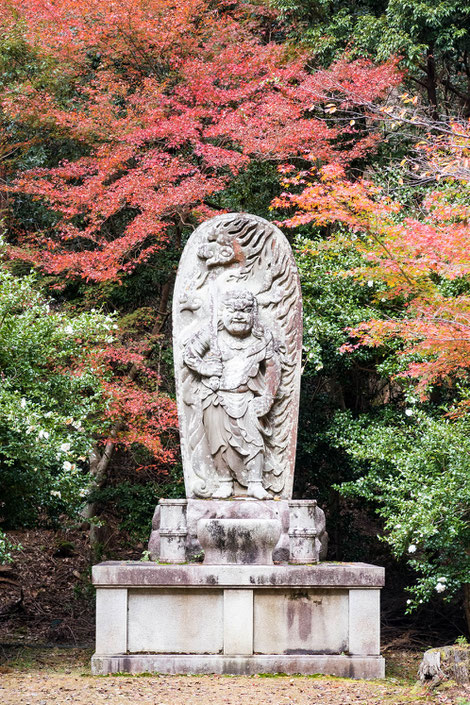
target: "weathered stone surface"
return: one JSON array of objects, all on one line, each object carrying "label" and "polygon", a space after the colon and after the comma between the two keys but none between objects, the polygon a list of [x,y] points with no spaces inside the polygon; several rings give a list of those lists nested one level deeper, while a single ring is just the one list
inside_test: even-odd
[{"label": "weathered stone surface", "polygon": [[111,561],[95,565],[92,570],[93,583],[96,587],[103,586],[115,587],[126,586],[154,587],[175,586],[212,587],[216,586],[237,588],[242,587],[258,588],[269,587],[332,587],[337,588],[348,587],[379,588],[384,585],[385,568],[363,563],[322,563],[314,565],[281,565],[265,566],[235,565],[213,566],[197,564],[175,565],[161,565],[151,562]]},{"label": "weathered stone surface", "polygon": [[349,603],[349,631],[350,635],[349,646],[349,652],[352,654],[375,654],[380,652],[380,595],[379,590],[361,589],[350,590]]},{"label": "weathered stone surface", "polygon": [[[186,520],[187,534],[185,540],[185,553],[187,561],[202,559],[202,548],[197,537],[197,524],[202,519],[275,519],[281,522],[281,535],[273,553],[273,561],[278,562],[308,563],[326,559],[327,539],[324,513],[317,505],[316,500],[297,500],[290,502],[286,500],[213,500],[188,499],[190,500],[161,500],[155,511],[152,524],[152,531],[149,543],[149,549],[152,560],[159,560],[163,562],[173,562],[166,558],[167,553],[161,554],[160,546],[161,505],[171,509],[172,503],[186,503]],[[300,518],[292,515],[300,505],[302,510]]]},{"label": "weathered stone surface", "polygon": [[127,629],[127,589],[104,588],[97,591],[96,600],[96,653],[118,653],[127,650],[127,642],[128,638]]},{"label": "weathered stone surface", "polygon": [[253,633],[254,629],[253,612],[253,591],[244,589],[228,589],[224,591],[224,654],[229,655],[244,655],[251,656],[253,653]]},{"label": "weathered stone surface", "polygon": [[187,497],[224,499],[235,496],[250,496],[260,500],[275,497],[291,498],[292,493],[297,427],[302,336],[301,296],[297,269],[287,240],[277,228],[261,218],[245,214],[230,214],[217,217],[202,224],[189,239],[182,256],[175,286],[173,313],[175,371],[183,464]]},{"label": "weathered stone surface", "polygon": [[383,570],[364,564],[324,564],[306,566],[208,565],[163,565],[115,562],[95,566],[93,576],[97,591],[97,648],[93,663],[94,673],[128,671],[249,673],[264,672],[320,672],[359,677],[380,677],[383,673],[383,660],[379,659],[378,630],[379,613],[378,588],[383,581]]},{"label": "weathered stone surface", "polygon": [[278,520],[268,519],[240,519],[201,519],[198,523],[197,532],[199,541],[205,553],[204,564],[220,565],[229,564],[249,564],[272,565],[273,561],[272,556],[274,548],[278,542],[281,534],[281,525]]},{"label": "weathered stone surface", "polygon": [[379,656],[368,656],[362,657],[343,655],[255,655],[251,657],[218,655],[181,655],[121,654],[114,656],[106,656],[94,655],[92,659],[92,672],[96,675],[105,675],[113,673],[219,674],[242,675],[253,675],[258,673],[315,674],[324,674],[357,679],[368,679],[385,678],[385,660]]},{"label": "weathered stone surface", "polygon": [[224,599],[221,591],[203,589],[185,590],[181,589],[151,590],[134,589],[129,591],[128,602],[128,643],[127,650],[131,652],[148,651],[158,653],[220,653],[223,648],[223,615]]},{"label": "weathered stone surface", "polygon": [[308,589],[298,590],[272,590],[269,589],[255,592],[254,603],[254,652],[262,654],[272,653],[272,647],[275,643],[277,652],[287,654],[318,654],[347,652],[349,635],[348,627],[349,597],[348,590]]}]

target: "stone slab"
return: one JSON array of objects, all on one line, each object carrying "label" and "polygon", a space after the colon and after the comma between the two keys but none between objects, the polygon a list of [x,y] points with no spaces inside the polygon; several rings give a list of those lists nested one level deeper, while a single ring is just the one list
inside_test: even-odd
[{"label": "stone slab", "polygon": [[105,588],[97,591],[96,600],[96,653],[113,653],[127,650],[127,642],[128,638],[127,629],[127,609],[128,591],[125,589],[109,589]]},{"label": "stone slab", "polygon": [[269,589],[255,592],[254,601],[254,653],[273,654],[273,644],[276,648],[275,653],[289,654],[297,653],[338,654],[348,651],[349,590],[334,589],[294,590]]},{"label": "stone slab", "polygon": [[380,624],[375,615],[380,614],[380,594],[378,590],[366,590],[359,589],[350,591],[349,604],[349,631],[350,635],[349,644],[349,652],[352,654],[375,654],[380,652]]},{"label": "stone slab", "polygon": [[221,591],[215,590],[196,589],[191,591],[174,589],[152,590],[129,590],[128,605],[128,640],[127,651],[133,652],[146,651],[164,653],[215,653],[222,652],[224,643],[223,627],[224,623],[223,615],[224,599]]},{"label": "stone slab", "polygon": [[119,654],[111,656],[94,655],[92,659],[92,671],[94,675],[104,675],[115,673],[209,674],[253,675],[263,673],[277,673],[310,675],[317,674],[325,674],[358,679],[370,679],[385,678],[385,660],[379,656],[317,655],[256,655],[250,656],[196,655]]},{"label": "stone slab", "polygon": [[93,566],[92,577],[94,586],[113,587],[187,587],[248,587],[252,588],[281,587],[337,587],[379,588],[384,586],[385,574],[384,568],[364,563],[323,563],[312,565],[278,565],[270,566],[248,565],[236,565],[214,566],[198,564],[174,565],[132,561],[110,561]]},{"label": "stone slab", "polygon": [[223,643],[225,655],[253,655],[253,631],[254,627],[253,616],[253,590],[241,589],[230,590],[224,590],[224,613],[223,617],[224,635]]}]

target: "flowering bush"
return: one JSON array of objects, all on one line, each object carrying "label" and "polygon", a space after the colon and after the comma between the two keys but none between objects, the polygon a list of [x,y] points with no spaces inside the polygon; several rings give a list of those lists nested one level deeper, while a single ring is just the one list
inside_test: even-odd
[{"label": "flowering bush", "polygon": [[468,419],[461,418],[451,421],[447,418],[433,417],[418,405],[403,411],[387,409],[373,415],[363,415],[361,419],[355,421],[348,412],[338,414],[331,432],[335,444],[345,449],[355,461],[357,472],[363,475],[353,482],[342,484],[341,492],[362,497],[379,505],[378,513],[385,519],[385,539],[396,557],[404,557],[417,574],[417,581],[409,590],[408,609],[413,609],[437,592],[447,600],[464,588],[464,604],[468,617],[470,613],[468,586],[470,582],[470,525],[468,520],[470,501],[470,439],[468,431]]},{"label": "flowering bush", "polygon": [[[74,513],[83,501],[87,485],[87,459],[95,433],[103,430],[100,419],[104,416],[108,402],[104,384],[103,370],[95,353],[111,342],[114,319],[96,312],[82,313],[73,317],[54,309],[54,305],[36,290],[34,277],[29,276],[19,279],[4,269],[0,269],[0,494],[0,517],[7,527],[19,522],[28,526],[39,516],[57,517],[61,512]],[[7,558],[8,545],[0,534],[0,560]]]}]

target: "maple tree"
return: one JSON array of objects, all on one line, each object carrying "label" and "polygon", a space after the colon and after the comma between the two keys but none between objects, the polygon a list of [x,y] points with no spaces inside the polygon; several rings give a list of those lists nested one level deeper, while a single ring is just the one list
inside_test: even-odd
[{"label": "maple tree", "polygon": [[[281,159],[296,156],[329,159],[340,130],[308,112],[329,93],[321,81],[331,84],[327,71],[311,76],[304,71],[305,55],[289,57],[283,45],[263,41],[261,9],[247,18],[251,5],[229,13],[224,2],[212,4],[199,0],[181,4],[159,0],[137,4],[128,0],[112,3],[69,2],[60,8],[36,1],[7,4],[0,18],[6,32],[16,32],[18,11],[24,24],[23,39],[51,63],[51,74],[60,66],[61,82],[32,81],[29,76],[3,92],[2,107],[6,118],[43,128],[53,126],[54,132],[84,146],[85,154],[73,160],[65,160],[53,168],[29,170],[19,175],[9,190],[41,199],[58,215],[52,228],[20,236],[20,247],[10,252],[48,271],[100,282],[124,275],[167,245],[171,225],[201,220],[213,212],[207,203],[254,157]],[[377,96],[394,81],[394,65],[379,69],[366,62],[340,62],[330,70],[340,84],[347,82],[352,99]],[[348,145],[352,150],[349,159],[362,155],[370,143],[356,138]]]},{"label": "maple tree", "polygon": [[[445,177],[441,188],[431,190],[422,201],[419,214],[411,214],[397,201],[389,197],[382,188],[363,178],[354,181],[347,177],[341,165],[331,164],[309,173],[313,181],[299,194],[286,194],[277,201],[276,205],[295,207],[298,211],[285,222],[289,226],[311,223],[322,226],[339,222],[347,227],[364,259],[364,264],[350,273],[357,278],[381,284],[376,296],[383,301],[400,298],[406,306],[396,317],[379,318],[364,322],[350,331],[357,341],[343,346],[344,351],[363,345],[381,346],[388,340],[398,338],[404,342],[400,354],[406,361],[400,374],[416,379],[419,391],[425,394],[433,383],[467,374],[470,338],[470,300],[466,283],[470,270],[469,248],[470,230],[468,223],[470,207],[466,190],[470,144],[470,125],[454,121],[445,135],[418,144],[417,149],[424,152],[423,163],[426,178],[431,174]],[[290,181],[296,185],[299,177],[295,176]]]}]

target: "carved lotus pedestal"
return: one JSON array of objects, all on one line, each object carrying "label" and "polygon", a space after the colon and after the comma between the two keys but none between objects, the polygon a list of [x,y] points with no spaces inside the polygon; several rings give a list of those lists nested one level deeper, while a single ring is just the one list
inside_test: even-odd
[{"label": "carved lotus pedestal", "polygon": [[[156,562],[109,562],[93,567],[93,581],[97,591],[97,640],[92,665],[94,674],[126,672],[257,674],[262,673],[323,673],[356,678],[376,678],[384,676],[384,660],[379,654],[379,594],[384,581],[384,568],[360,563],[339,564],[318,562],[322,541],[325,546],[324,515],[314,501],[161,500],[155,515],[150,547]],[[186,562],[195,555],[204,563]]]}]

